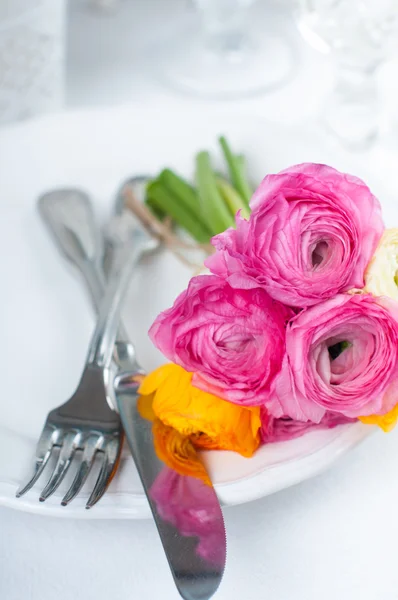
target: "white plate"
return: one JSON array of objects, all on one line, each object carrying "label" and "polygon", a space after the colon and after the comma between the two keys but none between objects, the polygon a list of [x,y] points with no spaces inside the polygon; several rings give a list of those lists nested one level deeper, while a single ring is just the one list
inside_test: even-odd
[{"label": "white plate", "polygon": [[[69,397],[77,384],[94,320],[84,288],[75,273],[58,254],[36,211],[36,199],[42,191],[61,186],[81,186],[91,194],[102,219],[109,213],[113,196],[121,181],[132,174],[156,172],[167,164],[188,176],[192,175],[194,153],[203,148],[216,150],[216,135],[225,133],[235,148],[246,153],[254,180],[259,181],[265,173],[302,161],[322,161],[370,177],[369,159],[360,162],[334,150],[307,130],[291,130],[259,119],[218,113],[154,114],[136,107],[72,113],[49,117],[4,129],[0,133],[0,200],[1,204],[0,235],[2,300],[1,311],[1,333],[2,391],[0,397],[0,504],[46,515],[91,518],[143,518],[149,516],[149,510],[131,458],[125,450],[119,471],[106,495],[94,510],[83,510],[90,483],[68,508],[61,507],[62,488],[44,504],[38,503],[39,485],[21,499],[14,498],[18,485],[28,472],[37,439],[48,411]],[[205,458],[221,501],[225,505],[246,502],[277,491],[319,473],[373,430],[359,423],[325,431],[314,432],[296,440],[262,447],[251,460],[226,452],[208,452]],[[146,369],[154,368],[163,360],[147,338],[148,327],[160,310],[170,305],[178,292],[185,287],[190,274],[171,254],[165,253],[138,270],[128,295],[124,320],[138,349],[140,360]],[[392,203],[385,203],[390,218],[398,223],[398,216]],[[380,182],[371,177],[377,193],[383,192]]]}]

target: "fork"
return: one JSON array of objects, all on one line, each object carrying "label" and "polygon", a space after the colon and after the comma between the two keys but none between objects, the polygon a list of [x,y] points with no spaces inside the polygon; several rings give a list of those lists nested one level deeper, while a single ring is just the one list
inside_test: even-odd
[{"label": "fork", "polygon": [[[119,415],[110,407],[115,405],[113,394],[113,382],[118,370],[118,365],[112,358],[114,345],[118,330],[120,306],[133,268],[143,253],[156,248],[157,243],[141,226],[137,226],[134,218],[130,214],[128,224],[118,216],[113,219],[110,234],[113,248],[117,248],[109,284],[100,305],[98,321],[90,343],[86,363],[77,389],[69,400],[49,413],[37,445],[33,477],[17,492],[17,497],[23,496],[37,482],[54,453],[55,448],[59,448],[59,456],[51,475],[40,496],[40,501],[44,501],[56,491],[69,469],[78,450],[83,453],[72,484],[60,503],[65,506],[78,494],[85,482],[98,452],[102,457],[102,463],[97,480],[85,507],[90,509],[104,494],[118,466],[123,438]],[[104,280],[100,265],[101,237],[96,229],[92,210],[88,196],[76,190],[60,190],[46,194],[39,199],[39,210],[52,229],[63,251],[81,268],[96,304],[103,294]]]}]

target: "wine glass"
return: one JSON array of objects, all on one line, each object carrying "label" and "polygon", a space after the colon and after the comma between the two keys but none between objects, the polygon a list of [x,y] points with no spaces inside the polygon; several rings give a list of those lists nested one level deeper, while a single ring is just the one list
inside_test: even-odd
[{"label": "wine glass", "polygon": [[263,3],[258,1],[260,18],[254,19],[250,9],[256,0],[193,0],[195,11],[193,18],[185,20],[163,43],[157,59],[158,67],[167,80],[174,88],[193,94],[223,99],[255,94],[275,89],[287,82],[292,74],[295,64],[295,53],[289,40],[283,33],[282,21],[275,10],[275,6],[262,16]]},{"label": "wine glass", "polygon": [[379,133],[381,106],[376,75],[380,65],[390,56],[398,26],[398,0],[299,0],[298,13],[298,28],[303,38],[319,51],[331,53],[335,75],[334,86],[324,105],[323,115],[326,125],[334,133],[348,146],[354,149],[365,149],[373,143]]}]

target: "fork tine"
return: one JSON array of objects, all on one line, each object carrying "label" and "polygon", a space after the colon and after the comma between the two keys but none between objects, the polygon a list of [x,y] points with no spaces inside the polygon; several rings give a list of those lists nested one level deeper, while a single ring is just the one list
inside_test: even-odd
[{"label": "fork tine", "polygon": [[24,486],[20,487],[15,496],[19,498],[32,488],[43,472],[49,460],[54,447],[56,444],[61,433],[60,431],[52,427],[45,425],[36,446],[36,451],[34,472],[31,478]]},{"label": "fork tine", "polygon": [[80,440],[81,434],[74,431],[73,432],[69,432],[65,435],[56,466],[47,484],[41,494],[39,499],[41,502],[45,501],[48,497],[54,493],[62,481],[71,463],[77,447],[78,441]]},{"label": "fork tine", "polygon": [[118,434],[109,439],[109,437],[105,438],[104,449],[104,456],[99,475],[93,490],[86,504],[86,509],[90,509],[98,502],[105,492],[111,481],[119,465],[122,443],[122,436]]},{"label": "fork tine", "polygon": [[92,467],[96,453],[98,449],[98,443],[100,438],[92,436],[90,436],[84,445],[83,456],[75,477],[68,491],[65,495],[61,502],[61,506],[67,506],[68,503],[72,501],[82,488]]}]

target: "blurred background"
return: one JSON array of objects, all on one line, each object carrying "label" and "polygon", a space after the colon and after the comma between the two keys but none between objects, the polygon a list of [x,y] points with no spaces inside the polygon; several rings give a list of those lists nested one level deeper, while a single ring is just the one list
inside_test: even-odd
[{"label": "blurred background", "polygon": [[364,151],[380,140],[392,142],[396,128],[397,85],[395,75],[398,63],[397,37],[398,3],[392,0],[0,0],[0,123],[4,124],[45,112],[92,106],[144,102],[153,106],[194,103],[203,109],[211,102],[262,114],[275,121],[287,123],[309,121],[353,151]]},{"label": "blurred background", "polygon": [[[132,145],[104,124],[110,140],[99,142],[98,157],[107,157],[116,144],[123,159],[118,170],[112,161],[108,174],[96,169],[96,154],[86,163],[82,139],[70,172],[62,163],[63,155],[70,157],[75,149],[74,134],[96,136],[96,112],[65,140],[51,120],[54,136],[43,130],[56,147],[46,154],[43,144],[38,152],[35,133],[13,136],[13,127],[30,119],[71,110],[91,114],[92,107],[136,106],[139,119],[144,107],[163,118],[170,114],[169,132],[185,107],[202,115],[193,129],[199,139],[187,132],[180,152],[168,153],[167,139],[162,139],[156,154],[148,143],[142,163],[162,168],[171,156],[179,156],[178,165],[193,165],[193,154],[208,142],[197,133],[205,119],[216,111],[237,116],[235,123],[255,115],[282,126],[268,129],[288,132],[263,142],[269,155],[256,157],[257,146],[250,155],[250,165],[260,165],[261,175],[275,157],[275,163],[287,165],[292,157],[334,156],[332,164],[364,176],[376,193],[386,199],[387,225],[397,224],[395,208],[397,191],[394,175],[398,156],[398,0],[0,0],[0,129],[16,144],[3,152],[13,158],[14,172],[0,173],[14,196],[2,195],[3,223],[10,222],[9,242],[3,240],[5,256],[20,249],[18,269],[8,260],[13,299],[20,301],[19,330],[32,321],[41,340],[64,311],[57,298],[75,306],[80,318],[73,332],[65,313],[65,328],[54,341],[65,386],[69,379],[72,362],[79,373],[90,329],[91,310],[66,278],[64,288],[49,295],[47,283],[60,267],[56,261],[47,269],[36,258],[48,239],[27,209],[17,222],[17,204],[30,206],[43,187],[85,183],[105,215],[118,183],[138,167],[129,154]],[[218,598],[257,598],[268,594],[271,600],[397,599],[394,507],[397,494],[395,473],[396,439],[392,434],[381,441],[377,435],[339,463],[339,467],[315,479],[260,501],[226,511],[228,538],[228,571]],[[0,542],[0,596],[6,600],[18,600],[24,595],[31,600],[108,598],[113,591],[117,598],[176,598],[171,578],[152,522],[70,521],[21,513],[2,508]],[[26,287],[36,279],[41,287],[36,296],[37,305],[49,307],[44,319],[31,319],[26,308]],[[6,407],[30,431],[31,412],[21,410],[17,400]],[[20,177],[20,155],[22,164],[31,168]],[[260,129],[254,117],[250,137]],[[81,355],[73,335],[81,334]],[[37,370],[37,386],[42,385],[42,368]],[[28,298],[32,315],[35,297]],[[35,411],[38,428],[43,416]],[[28,335],[24,339],[25,353],[30,340]],[[61,379],[53,382],[58,394]],[[26,390],[31,383],[24,373]],[[250,552],[242,551],[244,540]],[[123,121],[125,111],[116,114]],[[39,331],[44,320],[48,327]]]}]

